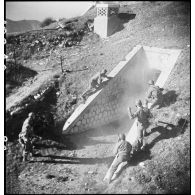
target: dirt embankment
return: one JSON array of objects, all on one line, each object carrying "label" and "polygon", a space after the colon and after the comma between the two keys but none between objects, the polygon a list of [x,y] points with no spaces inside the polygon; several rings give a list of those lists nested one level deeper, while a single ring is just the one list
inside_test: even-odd
[{"label": "dirt embankment", "polygon": [[[147,146],[147,150],[143,153],[139,154],[114,182],[109,185],[105,184],[102,180],[107,170],[113,159],[112,148],[117,139],[117,133],[122,131],[127,133],[129,129],[129,122],[123,124],[113,123],[96,130],[72,136],[61,136],[59,140],[64,146],[59,148],[59,142],[53,142],[50,140],[45,140],[41,143],[37,143],[36,148],[37,154],[34,160],[29,163],[23,164],[20,162],[21,158],[21,152],[17,141],[10,143],[6,152],[6,191],[14,193],[166,193],[190,193],[190,118],[188,118],[188,124],[183,129],[176,127],[169,131],[165,128],[159,125],[158,129],[151,126],[152,132],[146,136]],[[87,66],[89,70],[83,71],[76,71],[66,75],[66,79],[61,83],[60,92],[55,104],[55,119],[63,124],[66,111],[64,102],[67,97],[72,94],[80,95],[87,87],[89,78],[102,68],[106,68],[110,71],[120,62],[131,49],[138,44],[163,48],[168,48],[181,49],[182,53],[179,58],[165,86],[168,91],[174,91],[176,95],[168,105],[153,113],[156,120],[166,121],[172,123],[175,115],[179,114],[183,117],[190,115],[190,3],[184,2],[143,2],[138,4],[126,5],[121,6],[121,12],[128,11],[135,15],[127,21],[123,21],[123,28],[110,37],[102,40],[91,34],[83,38],[81,47],[75,47],[69,51],[66,50],[61,53],[67,57],[67,61],[70,63],[73,70],[79,70]],[[140,167],[139,162],[143,162]]]}]

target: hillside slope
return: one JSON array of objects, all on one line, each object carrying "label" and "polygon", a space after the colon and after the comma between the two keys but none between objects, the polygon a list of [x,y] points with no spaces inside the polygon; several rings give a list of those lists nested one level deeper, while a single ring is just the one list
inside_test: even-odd
[{"label": "hillside slope", "polygon": [[40,23],[41,25],[40,21],[34,20],[26,20],[14,21],[9,19],[5,20],[7,21],[6,28],[7,26],[7,31],[8,33],[17,32],[23,32],[32,30],[36,30],[40,29]]},{"label": "hillside slope", "polygon": [[[117,133],[122,132],[127,133],[130,127],[128,121],[123,124],[114,123],[102,127],[93,131],[85,132],[77,135],[56,137],[57,142],[65,145],[65,147],[60,147],[52,140],[44,140],[36,146],[37,155],[33,160],[28,163],[22,163],[20,147],[17,140],[8,142],[8,149],[6,152],[6,193],[51,193],[68,194],[81,193],[85,194],[110,193],[132,194],[139,193],[163,194],[174,193],[190,193],[190,90],[190,3],[184,2],[166,2],[141,2],[138,4],[126,5],[124,1],[119,11],[134,14],[129,20],[123,21],[123,28],[119,29],[115,34],[105,39],[101,39],[92,33],[84,36],[80,44],[69,48],[64,48],[61,50],[56,46],[52,52],[60,50],[65,59],[63,67],[67,69],[76,70],[67,75],[61,82],[59,95],[56,100],[55,105],[55,122],[62,126],[65,122],[68,110],[67,103],[68,98],[75,94],[79,96],[87,88],[90,77],[103,68],[107,68],[109,73],[136,45],[143,45],[169,49],[181,49],[182,51],[164,87],[167,90],[175,93],[168,105],[158,110],[153,113],[155,120],[167,121],[172,124],[176,121],[176,116],[187,117],[188,121],[183,127],[176,126],[171,131],[159,125],[157,128],[150,126],[151,132],[146,136],[147,148],[145,152],[139,154],[114,182],[109,185],[103,182],[105,174],[113,159],[112,151],[114,143],[117,141]],[[38,72],[44,68],[53,69],[40,74],[41,78],[48,79],[48,76],[57,71],[60,73],[60,68],[57,57],[52,60],[48,63],[47,58],[39,59],[30,58],[25,65],[32,68]],[[95,10],[90,10],[88,14],[80,18],[82,22],[88,18],[92,19],[95,15]],[[50,107],[46,104],[46,111],[50,112]],[[29,90],[34,87],[32,82],[29,86]],[[38,84],[39,79],[35,79],[34,83]],[[87,70],[79,71],[88,66]],[[26,85],[25,91],[28,90]]]}]

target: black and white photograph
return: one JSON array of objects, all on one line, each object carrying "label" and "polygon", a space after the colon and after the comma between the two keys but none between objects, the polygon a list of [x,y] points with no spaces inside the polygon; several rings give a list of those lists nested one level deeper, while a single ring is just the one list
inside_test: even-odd
[{"label": "black and white photograph", "polygon": [[2,105],[4,100],[4,130],[4,194],[191,194],[191,21],[191,1],[4,1],[4,30],[4,54],[4,64],[2,68],[4,72],[4,95],[2,95]]}]

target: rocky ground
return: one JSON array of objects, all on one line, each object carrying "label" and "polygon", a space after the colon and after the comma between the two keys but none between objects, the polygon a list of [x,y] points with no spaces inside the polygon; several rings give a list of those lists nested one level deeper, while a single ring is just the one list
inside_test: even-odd
[{"label": "rocky ground", "polygon": [[[103,182],[103,178],[107,170],[113,159],[112,151],[113,145],[117,139],[117,134],[122,128],[126,134],[129,129],[129,121],[125,119],[123,124],[113,123],[96,130],[72,136],[64,136],[56,137],[55,141],[51,139],[46,139],[36,145],[37,156],[28,163],[21,163],[21,151],[17,140],[8,143],[8,148],[6,152],[6,193],[13,193],[130,193],[190,193],[190,187],[190,78],[190,3],[178,2],[142,2],[137,4],[122,4],[121,12],[129,13],[131,17],[127,20],[123,20],[123,27],[107,39],[100,39],[91,32],[83,38],[79,45],[62,50],[56,46],[56,50],[65,57],[64,68],[74,70],[66,75],[66,79],[62,80],[58,96],[55,103],[55,120],[59,128],[65,121],[64,117],[67,112],[67,108],[65,105],[65,99],[71,94],[76,94],[77,98],[87,87],[89,78],[98,71],[105,67],[110,71],[130,52],[132,48],[138,44],[163,48],[181,49],[182,51],[174,68],[165,85],[166,90],[175,92],[171,102],[167,106],[157,110],[153,113],[156,119],[173,123],[177,114],[184,118],[187,117],[188,123],[183,129],[179,127],[168,130],[161,126],[155,128],[151,126],[152,132],[146,137],[147,141],[147,150],[133,159],[129,167],[127,167],[117,179],[109,185]],[[12,92],[6,99],[6,110],[10,109],[13,105],[17,105],[25,96],[52,78],[56,74],[61,74],[61,68],[57,62],[58,58],[48,59],[49,58],[37,59],[31,57],[23,65],[34,70],[39,73],[32,79],[25,82],[22,87],[15,88]],[[91,10],[86,17],[94,16],[94,10]],[[51,70],[41,71],[52,68]],[[78,101],[74,106],[80,103]],[[87,68],[87,70],[81,70]]]}]

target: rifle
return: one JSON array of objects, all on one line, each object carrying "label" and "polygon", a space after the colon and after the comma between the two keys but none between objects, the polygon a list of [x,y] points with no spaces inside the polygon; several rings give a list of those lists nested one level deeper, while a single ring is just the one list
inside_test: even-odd
[{"label": "rifle", "polygon": [[158,120],[157,123],[161,123],[166,125],[167,128],[168,126],[172,128],[176,126],[174,125],[173,124],[162,121]]},{"label": "rifle", "polygon": [[167,125],[171,125],[173,124],[162,121],[158,120],[158,123],[167,124]]}]

